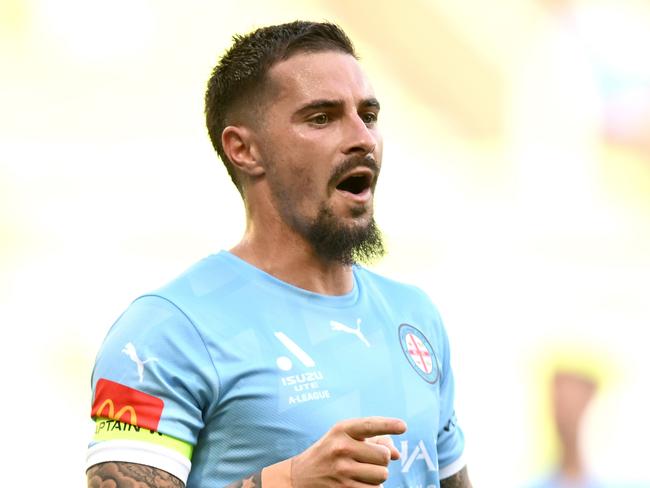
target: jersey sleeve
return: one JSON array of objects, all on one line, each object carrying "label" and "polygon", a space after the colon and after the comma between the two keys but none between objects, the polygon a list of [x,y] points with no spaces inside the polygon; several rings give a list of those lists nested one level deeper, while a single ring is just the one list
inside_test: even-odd
[{"label": "jersey sleeve", "polygon": [[218,376],[202,338],[189,318],[171,302],[159,296],[144,296],[135,301],[113,325],[99,351],[92,376],[92,402],[91,417],[96,421],[96,434],[88,449],[87,467],[101,462],[120,461],[145,464],[167,471],[186,483],[191,465],[191,454],[203,425],[204,412],[219,394]]},{"label": "jersey sleeve", "polygon": [[447,334],[441,325],[440,335],[443,351],[441,369],[439,427],[437,438],[437,445],[439,465],[439,472],[440,480],[449,477],[459,471],[465,466],[464,451],[464,435],[457,422],[454,404],[455,389],[453,373],[451,368],[449,343]]}]

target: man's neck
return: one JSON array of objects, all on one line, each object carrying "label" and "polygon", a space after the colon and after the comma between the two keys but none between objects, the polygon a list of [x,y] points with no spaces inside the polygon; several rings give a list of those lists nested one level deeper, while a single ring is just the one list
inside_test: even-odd
[{"label": "man's neck", "polygon": [[339,263],[325,262],[315,254],[310,244],[293,232],[283,236],[269,235],[263,239],[257,238],[253,233],[247,232],[243,239],[230,252],[252,265],[291,285],[313,292],[325,295],[342,295],[351,291],[353,287],[353,277],[351,267]]}]

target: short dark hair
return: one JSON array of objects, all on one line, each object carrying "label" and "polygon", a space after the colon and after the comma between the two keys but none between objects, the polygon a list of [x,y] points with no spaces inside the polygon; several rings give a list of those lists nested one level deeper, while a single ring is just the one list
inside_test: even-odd
[{"label": "short dark hair", "polygon": [[263,90],[269,69],[278,62],[285,60],[298,53],[308,52],[339,51],[349,54],[357,58],[354,48],[349,38],[339,26],[326,22],[295,21],[290,23],[263,27],[245,35],[233,35],[233,44],[226,52],[215,67],[208,82],[205,97],[205,112],[207,129],[213,146],[224,163],[232,180],[241,193],[242,190],[235,171],[223,149],[221,138],[223,131],[231,122],[230,117],[237,108],[252,108],[258,106],[260,101],[258,97]]}]

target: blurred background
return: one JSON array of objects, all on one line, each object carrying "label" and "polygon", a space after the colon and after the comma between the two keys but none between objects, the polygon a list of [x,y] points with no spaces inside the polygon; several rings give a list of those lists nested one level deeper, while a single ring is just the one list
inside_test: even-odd
[{"label": "blurred background", "polygon": [[[1,0],[0,5],[0,321],[6,334],[0,362],[4,393],[0,413],[10,452],[3,484],[10,486],[85,486],[85,450],[94,427],[90,421],[90,373],[96,352],[109,326],[134,297],[165,282],[203,256],[236,244],[244,228],[240,199],[212,149],[204,127],[202,97],[209,73],[233,34],[297,18],[336,21],[351,35],[382,104],[381,126],[385,137],[384,167],[377,192],[377,217],[389,245],[389,255],[375,266],[380,272],[421,285],[439,306],[450,335],[457,386],[457,414],[466,433],[470,473],[476,487],[523,487],[554,472],[561,453],[553,419],[558,407],[557,388],[569,384],[582,385],[579,442],[585,472],[614,486],[650,486],[647,464],[650,402],[648,349],[650,309],[650,0],[501,0],[497,2],[425,0],[386,1],[300,0],[177,1],[155,0]],[[588,380],[558,382],[559,370]]]}]

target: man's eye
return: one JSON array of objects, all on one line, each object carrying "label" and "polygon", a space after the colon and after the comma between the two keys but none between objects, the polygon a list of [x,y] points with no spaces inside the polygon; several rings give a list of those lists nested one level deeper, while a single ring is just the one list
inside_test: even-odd
[{"label": "man's eye", "polygon": [[310,118],[310,122],[311,122],[318,125],[323,125],[328,123],[329,119],[329,118],[327,114],[319,114]]},{"label": "man's eye", "polygon": [[373,112],[368,112],[361,115],[362,120],[367,124],[371,124],[377,122],[378,118],[377,114]]}]

